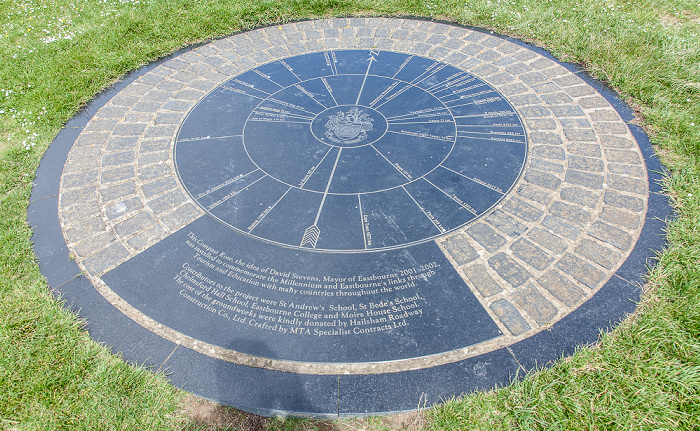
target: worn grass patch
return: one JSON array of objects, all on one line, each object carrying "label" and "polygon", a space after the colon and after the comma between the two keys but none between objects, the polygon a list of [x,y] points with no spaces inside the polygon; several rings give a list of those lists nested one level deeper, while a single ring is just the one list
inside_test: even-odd
[{"label": "worn grass patch", "polygon": [[[212,0],[7,0],[0,4],[0,429],[396,429],[700,429],[700,169],[700,4],[693,0],[646,0],[627,2],[612,0],[475,0],[471,1],[403,0],[279,0],[234,1]],[[430,410],[414,421],[370,419],[342,422],[261,419],[222,408],[215,422],[181,407],[182,397],[162,376],[128,365],[91,341],[74,315],[62,309],[49,292],[32,253],[26,214],[33,176],[44,150],[63,124],[88,100],[128,71],[187,44],[214,38],[255,27],[301,19],[349,14],[366,15],[414,15],[486,27],[545,46],[562,59],[578,62],[617,90],[637,110],[672,175],[665,184],[680,217],[668,227],[669,246],[656,270],[651,274],[641,310],[611,334],[602,337],[599,344],[505,389],[472,395]]]}]

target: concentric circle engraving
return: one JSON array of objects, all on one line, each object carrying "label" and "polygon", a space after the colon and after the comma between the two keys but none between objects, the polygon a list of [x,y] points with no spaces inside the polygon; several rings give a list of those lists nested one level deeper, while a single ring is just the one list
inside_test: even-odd
[{"label": "concentric circle engraving", "polygon": [[[385,250],[424,242],[464,226],[499,202],[519,177],[528,153],[524,127],[515,110],[493,87],[462,69],[422,57],[391,52],[351,50],[306,54],[263,65],[226,81],[199,102],[181,126],[176,143],[176,163],[182,183],[201,207],[224,224],[241,233],[287,247],[340,252]],[[214,109],[227,111],[221,122],[207,121]]]}]

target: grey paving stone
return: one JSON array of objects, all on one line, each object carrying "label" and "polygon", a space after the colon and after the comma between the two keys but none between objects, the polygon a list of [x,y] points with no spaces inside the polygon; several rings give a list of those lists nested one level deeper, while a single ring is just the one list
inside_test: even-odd
[{"label": "grey paving stone", "polygon": [[560,273],[553,269],[548,272],[538,279],[538,283],[546,289],[549,293],[566,306],[571,307],[577,306],[584,295],[583,290],[570,281]]},{"label": "grey paving stone", "polygon": [[[561,138],[558,134],[550,132],[531,132],[530,135],[530,139],[533,144],[543,144],[555,147],[549,147],[550,148],[561,148],[556,146],[563,144],[563,142]],[[559,153],[555,153],[556,157],[549,157],[552,158],[556,158],[560,160],[564,160],[557,157]],[[537,146],[533,148],[538,148]],[[553,149],[549,151],[554,151]]]},{"label": "grey paving stone", "polygon": [[604,242],[612,245],[622,250],[628,250],[631,246],[633,242],[632,238],[628,233],[621,229],[600,221],[594,223],[589,232],[590,235]]},{"label": "grey paving stone", "polygon": [[527,331],[531,328],[530,326],[511,303],[504,299],[496,301],[490,305],[491,309],[513,335],[517,336]]},{"label": "grey paving stone", "polygon": [[115,152],[122,151],[131,150],[135,149],[138,143],[138,137],[113,137],[108,140],[105,150],[109,152]]},{"label": "grey paving stone", "polygon": [[596,144],[593,144],[577,142],[567,145],[567,149],[569,153],[576,155],[584,156],[589,157],[601,157],[602,155],[600,147]]},{"label": "grey paving stone", "polygon": [[84,260],[84,264],[89,273],[95,275],[99,274],[111,266],[128,257],[129,254],[125,247],[119,242],[115,242],[103,250]]},{"label": "grey paving stone", "polygon": [[173,174],[173,172],[169,165],[165,164],[156,164],[143,167],[139,167],[138,174],[138,178],[141,180],[148,180],[164,176]]},{"label": "grey paving stone", "polygon": [[118,124],[118,120],[114,119],[104,119],[94,118],[85,126],[84,131],[87,132],[102,132],[111,130]]},{"label": "grey paving stone", "polygon": [[547,205],[552,200],[551,194],[548,192],[531,185],[527,184],[522,184],[517,188],[516,193],[521,196],[532,201]]},{"label": "grey paving stone", "polygon": [[583,111],[579,106],[575,105],[552,105],[550,107],[551,111],[555,116],[560,118],[571,117],[582,117],[585,115]]},{"label": "grey paving stone", "polygon": [[127,241],[130,246],[139,251],[144,249],[152,243],[165,235],[165,231],[160,225],[156,224],[151,227],[143,231],[138,233],[133,236]]},{"label": "grey paving stone", "polygon": [[155,221],[151,215],[146,211],[142,211],[137,214],[119,223],[114,226],[115,230],[120,237],[125,237],[142,230],[154,224]]},{"label": "grey paving stone", "polygon": [[567,253],[555,264],[559,269],[568,274],[578,281],[590,288],[596,287],[605,277],[606,273],[598,269],[588,262],[569,253]]},{"label": "grey paving stone", "polygon": [[129,195],[134,194],[136,190],[134,182],[128,182],[120,184],[114,186],[102,188],[100,191],[100,194],[102,198],[102,202],[108,202]]},{"label": "grey paving stone", "polygon": [[514,255],[534,268],[541,271],[545,269],[548,265],[554,261],[554,258],[531,242],[524,238],[520,238],[514,243],[510,247]]},{"label": "grey paving stone", "polygon": [[84,220],[72,225],[68,226],[64,229],[65,235],[69,242],[76,243],[80,242],[89,237],[105,230],[105,226],[101,217],[97,216]]},{"label": "grey paving stone", "polygon": [[559,311],[541,294],[537,290],[533,285],[529,284],[528,285],[517,291],[512,294],[513,299],[524,309],[526,313],[530,316],[540,325],[549,324]]},{"label": "grey paving stone", "polygon": [[588,114],[593,121],[620,121],[621,119],[617,113],[617,112],[612,109],[600,109]]},{"label": "grey paving stone", "polygon": [[64,208],[72,206],[81,203],[87,202],[92,200],[96,200],[97,194],[95,186],[89,186],[81,188],[61,192],[59,202],[59,206]]},{"label": "grey paving stone", "polygon": [[494,255],[488,259],[489,266],[503,279],[514,287],[518,287],[525,283],[532,275],[523,267],[503,252]]},{"label": "grey paving stone", "polygon": [[546,103],[552,105],[569,104],[574,103],[570,96],[563,92],[558,92],[556,93],[541,95],[541,99]]},{"label": "grey paving stone", "polygon": [[585,157],[570,155],[567,160],[569,168],[583,171],[598,172],[602,172],[604,168],[604,164],[603,160],[596,158]]},{"label": "grey paving stone", "polygon": [[552,114],[547,107],[541,106],[527,106],[529,107],[524,107],[520,109],[520,113],[524,118],[541,117],[546,117]]},{"label": "grey paving stone", "polygon": [[645,173],[643,168],[639,166],[621,165],[623,164],[608,163],[608,171],[615,174],[626,175],[641,178],[645,176]]},{"label": "grey paving stone", "polygon": [[597,122],[594,124],[594,128],[598,134],[616,134],[623,135],[627,133],[628,129],[624,123],[620,122]]},{"label": "grey paving stone", "polygon": [[191,203],[187,203],[181,207],[177,208],[170,212],[161,216],[161,220],[170,230],[174,230],[192,221],[203,213]]},{"label": "grey paving stone", "polygon": [[560,201],[555,201],[550,208],[550,214],[556,216],[580,226],[585,225],[591,218],[591,213],[584,209],[580,208],[580,206],[570,204]]},{"label": "grey paving stone", "polygon": [[477,223],[467,228],[467,233],[486,249],[491,252],[495,252],[506,243],[506,239],[484,223]]},{"label": "grey paving stone", "polygon": [[101,152],[101,148],[97,146],[91,146],[89,147],[83,147],[74,149],[69,153],[68,160],[88,160],[92,161],[99,158]]},{"label": "grey paving stone", "polygon": [[530,128],[530,129],[537,130],[553,130],[557,128],[557,122],[549,118],[529,118],[525,121]]},{"label": "grey paving stone", "polygon": [[101,146],[109,137],[109,133],[107,132],[88,133],[83,131],[78,137],[75,142],[73,148],[85,147],[94,146]]},{"label": "grey paving stone", "polygon": [[466,239],[460,235],[454,235],[448,238],[444,243],[444,245],[449,254],[459,265],[463,265],[476,259],[480,256],[475,249],[468,243]]},{"label": "grey paving stone", "polygon": [[566,156],[562,147],[558,147],[553,145],[535,145],[532,149],[532,155],[536,157],[540,157],[544,159],[559,160],[565,160]]},{"label": "grey paving stone", "polygon": [[594,131],[590,129],[572,129],[564,128],[564,133],[567,139],[571,141],[577,141],[590,142],[598,140]]},{"label": "grey paving stone", "polygon": [[564,173],[564,167],[562,164],[550,162],[545,160],[532,158],[531,161],[531,167],[535,169],[543,171],[547,171],[555,173]]},{"label": "grey paving stone", "polygon": [[635,144],[630,140],[626,138],[618,136],[610,135],[604,135],[600,137],[601,142],[604,147],[611,148],[616,148],[620,149],[629,148],[634,148]]},{"label": "grey paving stone", "polygon": [[578,100],[579,105],[580,105],[585,109],[601,108],[609,106],[608,102],[603,98],[599,96],[593,96],[591,97],[585,97]]},{"label": "grey paving stone", "polygon": [[622,256],[620,253],[610,248],[604,246],[585,237],[575,249],[575,252],[598,264],[608,269],[611,269],[618,263]]},{"label": "grey paving stone", "polygon": [[557,254],[563,253],[568,247],[567,241],[544,229],[537,227],[530,231],[527,236],[533,241],[543,247]]},{"label": "grey paving stone", "polygon": [[590,128],[592,127],[588,119],[584,118],[561,118],[560,122],[563,128]]},{"label": "grey paving stone", "polygon": [[471,283],[479,292],[483,297],[487,298],[499,293],[503,290],[499,284],[490,276],[486,268],[480,264],[474,264],[464,269],[464,273]]},{"label": "grey paving stone", "polygon": [[547,95],[551,95],[553,93],[560,92],[560,88],[554,84],[546,81],[541,83],[529,86],[531,89],[537,93],[543,95],[543,96]]},{"label": "grey paving stone", "polygon": [[543,214],[543,211],[531,205],[516,197],[512,197],[507,201],[503,207],[504,210],[526,221],[531,222],[537,221]]},{"label": "grey paving stone", "polygon": [[602,208],[602,210],[600,214],[600,218],[605,221],[625,227],[632,229],[637,229],[640,224],[640,216],[633,214],[629,212],[608,206]]},{"label": "grey paving stone", "polygon": [[561,179],[554,175],[550,173],[539,171],[532,169],[528,169],[524,177],[525,181],[537,185],[550,189],[555,190],[559,187],[561,183]]},{"label": "grey paving stone", "polygon": [[588,207],[594,208],[597,204],[599,197],[597,193],[578,187],[563,187],[560,193],[561,198],[567,201]]},{"label": "grey paving stone", "polygon": [[60,208],[60,213],[67,224],[73,224],[79,221],[100,215],[100,210],[96,200],[89,200],[89,201],[78,203],[68,208]]},{"label": "grey paving stone", "polygon": [[98,178],[98,170],[93,170],[72,174],[64,174],[62,177],[62,183],[61,185],[63,189],[67,189],[86,186],[94,184]]},{"label": "grey paving stone", "polygon": [[607,158],[609,162],[616,162],[626,164],[637,165],[641,164],[641,160],[640,155],[636,151],[624,150],[610,149],[606,149],[605,152]]},{"label": "grey paving stone", "polygon": [[183,204],[186,200],[186,198],[182,191],[178,189],[169,192],[163,195],[151,200],[147,202],[147,205],[157,214],[167,211]]},{"label": "grey paving stone", "polygon": [[177,184],[174,178],[170,177],[166,177],[148,183],[141,186],[141,189],[147,199],[156,195],[162,194],[177,187]]},{"label": "grey paving stone", "polygon": [[530,72],[528,73],[520,74],[519,79],[529,85],[531,85],[545,81],[547,78],[546,76],[539,72]]},{"label": "grey paving stone", "polygon": [[115,241],[117,241],[113,234],[106,232],[101,232],[75,245],[74,250],[77,256],[82,257],[86,257],[92,253],[105,248]]},{"label": "grey paving stone", "polygon": [[133,123],[129,124],[120,124],[115,127],[112,133],[115,136],[135,136],[140,134],[145,128],[147,124],[139,123]]},{"label": "grey paving stone", "polygon": [[542,223],[543,226],[551,230],[556,234],[570,239],[575,240],[581,232],[579,228],[572,224],[568,222],[557,217],[550,216],[546,216]]},{"label": "grey paving stone", "polygon": [[565,182],[580,185],[588,188],[601,190],[603,189],[604,177],[601,175],[596,175],[592,173],[568,169],[565,175]]},{"label": "grey paving stone", "polygon": [[135,177],[134,176],[134,169],[133,165],[129,165],[123,167],[107,170],[102,172],[101,177],[101,183],[105,184],[131,178]]},{"label": "grey paving stone", "polygon": [[[533,105],[537,105],[541,104],[541,100],[537,96],[533,94],[527,93],[528,94],[523,94],[510,97],[511,103],[517,107],[524,106]],[[490,80],[491,83],[497,85],[500,83],[496,82]],[[511,76],[506,74],[505,74],[494,75],[497,76],[503,76],[501,75]]]},{"label": "grey paving stone", "polygon": [[[520,83],[505,85],[499,88],[501,93],[507,96],[511,96],[527,92],[528,91],[528,87]],[[530,121],[536,121],[534,120],[528,120],[528,125]]]},{"label": "grey paving stone", "polygon": [[509,236],[514,238],[519,236],[527,230],[527,226],[519,222],[514,218],[508,215],[504,212],[500,210],[495,210],[492,214],[488,215],[485,219],[487,222]]},{"label": "grey paving stone", "polygon": [[607,174],[607,183],[609,187],[617,190],[643,195],[647,195],[647,184],[644,180],[627,177],[614,174]]},{"label": "grey paving stone", "polygon": [[626,209],[637,212],[644,210],[645,206],[644,200],[638,197],[636,197],[625,195],[613,190],[606,190],[604,197],[604,203],[611,206],[619,208]]},{"label": "grey paving stone", "polygon": [[566,89],[567,93],[573,97],[578,97],[590,95],[595,94],[595,90],[591,87],[586,84],[582,85],[570,87]]},{"label": "grey paving stone", "polygon": [[161,152],[151,153],[138,157],[137,162],[138,166],[143,166],[151,164],[164,162],[170,160],[170,156],[169,152],[163,151]]},{"label": "grey paving stone", "polygon": [[168,150],[170,146],[170,140],[166,139],[156,139],[152,140],[146,140],[142,142],[139,148],[139,152],[143,153]]},{"label": "grey paving stone", "polygon": [[127,198],[115,203],[106,206],[105,213],[109,220],[113,220],[143,208],[142,202],[140,198],[136,196],[132,196],[134,197]]},{"label": "grey paving stone", "polygon": [[121,151],[123,152],[105,154],[102,158],[101,165],[104,167],[116,166],[134,162],[134,155],[133,151]]}]

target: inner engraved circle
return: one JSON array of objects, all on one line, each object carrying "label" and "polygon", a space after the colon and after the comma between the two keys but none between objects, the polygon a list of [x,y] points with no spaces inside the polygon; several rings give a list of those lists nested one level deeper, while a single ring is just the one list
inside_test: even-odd
[{"label": "inner engraved circle", "polygon": [[311,131],[315,138],[323,143],[334,147],[351,148],[369,145],[379,140],[387,133],[388,123],[385,117],[378,111],[367,106],[355,105],[342,105],[329,108],[319,113],[311,123]]}]

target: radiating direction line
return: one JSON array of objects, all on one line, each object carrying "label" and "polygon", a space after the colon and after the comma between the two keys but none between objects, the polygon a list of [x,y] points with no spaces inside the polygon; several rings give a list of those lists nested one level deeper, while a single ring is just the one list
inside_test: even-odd
[{"label": "radiating direction line", "polygon": [[225,136],[220,136],[210,137],[212,136],[197,137],[181,139],[178,140],[178,142],[189,142],[206,140],[221,139],[231,138],[238,137],[242,137],[242,135],[227,135]]},{"label": "radiating direction line", "polygon": [[364,249],[368,249],[367,237],[367,233],[365,230],[366,226],[365,225],[364,215],[362,207],[361,199],[361,195],[359,193],[357,194],[358,200],[359,210],[361,218],[361,225],[362,233],[364,244]]},{"label": "radiating direction line", "polygon": [[477,106],[491,103],[496,102],[503,100],[500,96],[496,96],[492,97],[483,99],[477,99],[471,102],[455,105],[449,105],[450,108],[457,108],[457,107],[473,105]]},{"label": "radiating direction line", "polygon": [[300,82],[302,81],[296,74],[293,70],[293,68],[287,64],[284,60],[279,60],[279,61],[291,74]]},{"label": "radiating direction line", "polygon": [[444,137],[429,135],[422,133],[411,132],[403,131],[397,131],[387,130],[387,132],[408,136],[410,136],[429,139],[438,140],[446,142],[453,142],[455,138],[451,137]]},{"label": "radiating direction line", "polygon": [[478,114],[473,114],[457,116],[454,116],[454,118],[498,118],[514,116],[517,114],[513,111],[492,111],[490,112],[486,112]]},{"label": "radiating direction line", "polygon": [[474,79],[472,76],[465,72],[461,71],[447,78],[444,82],[438,83],[434,85],[426,90],[432,94],[449,89],[458,85],[462,85],[465,83],[473,81]]},{"label": "radiating direction line", "polygon": [[221,85],[221,88],[234,92],[242,94],[251,97],[262,100],[266,100],[265,98],[254,95],[246,92],[240,89],[233,88],[226,85]]},{"label": "radiating direction line", "polygon": [[302,93],[311,99],[323,108],[324,108],[324,110],[328,108],[314,97],[312,93],[311,93],[300,85],[298,84],[294,84],[295,88],[299,89]]},{"label": "radiating direction line", "polygon": [[424,214],[440,232],[444,233],[446,230],[436,218],[430,212],[426,212],[426,211],[415,199],[406,189],[403,185],[402,188],[414,202],[418,207]]},{"label": "radiating direction line", "polygon": [[[527,143],[523,140],[513,139],[492,137],[481,137],[465,135],[460,135],[458,132],[457,136],[461,138],[466,138],[472,140],[479,140],[493,142],[499,142],[520,143],[522,144]],[[523,137],[525,136],[520,136]]]},{"label": "radiating direction line", "polygon": [[225,202],[231,198],[234,197],[244,191],[248,188],[269,175],[266,174],[246,186],[240,190],[235,192],[230,193],[219,200],[208,206],[207,210],[211,210],[216,207]]},{"label": "radiating direction line", "polygon": [[359,104],[360,99],[365,85],[366,81],[368,75],[372,64],[377,59],[373,56],[376,54],[378,55],[379,54],[374,51],[370,51],[370,57],[365,61],[368,61],[368,66],[365,73],[361,87],[359,91],[357,99],[355,105]]},{"label": "radiating direction line", "polygon": [[438,62],[435,62],[430,66],[420,75],[410,82],[416,86],[427,79],[432,76],[439,71],[446,67],[446,64],[442,64]]},{"label": "radiating direction line", "polygon": [[435,116],[446,115],[450,115],[450,111],[446,108],[442,107],[438,107],[434,108],[431,108],[418,111],[414,111],[410,113],[387,117],[387,121],[391,121],[395,119],[401,119],[401,117],[414,118]]},{"label": "radiating direction line", "polygon": [[317,113],[311,112],[306,110],[300,106],[296,105],[274,98],[270,97],[270,98],[265,99],[275,103],[306,113],[312,116],[312,118],[316,116]]},{"label": "radiating direction line", "polygon": [[213,192],[218,190],[238,180],[242,179],[255,172],[260,169],[256,169],[246,174],[242,174],[230,179],[229,179],[222,183],[209,189],[204,192],[198,194],[197,199],[208,195]]},{"label": "radiating direction line", "polygon": [[478,215],[477,213],[472,207],[465,203],[455,195],[451,195],[449,194],[439,187],[426,178],[424,177],[422,178],[438,190],[447,196],[452,200],[468,211],[474,215]]},{"label": "radiating direction line", "polygon": [[504,195],[503,191],[499,188],[495,186],[485,182],[479,179],[470,177],[463,174],[459,172],[449,168],[443,165],[438,165],[456,174],[472,181],[478,184],[493,190],[502,195]]},{"label": "radiating direction line", "polygon": [[326,77],[322,77],[321,80],[329,94],[333,100],[335,104],[335,106],[338,106],[338,103],[333,94],[333,90],[332,89],[325,78]]},{"label": "radiating direction line", "polygon": [[252,232],[276,206],[287,194],[293,187],[289,187],[285,193],[271,206],[270,206],[258,216],[254,222],[248,228],[248,233]]},{"label": "radiating direction line", "polygon": [[312,248],[316,248],[317,242],[320,236],[320,229],[317,225],[321,213],[329,190],[331,185],[338,162],[343,149],[342,146],[339,150],[326,187],[315,219],[313,225],[307,228],[305,231],[300,244],[301,247],[308,245]]},{"label": "radiating direction line", "polygon": [[321,160],[312,168],[308,170],[305,176],[302,180],[299,185],[300,188],[304,188],[303,187],[313,174],[323,162],[327,156],[333,149],[333,147],[330,147]]},{"label": "radiating direction line", "polygon": [[400,89],[395,93],[387,97],[385,101],[373,108],[377,109],[400,95],[411,87],[410,85],[406,85]]},{"label": "radiating direction line", "polygon": [[272,93],[267,92],[261,89],[255,87],[254,85],[238,79],[233,79],[233,82],[235,82],[242,85],[257,91],[264,93],[268,95],[271,95]]},{"label": "radiating direction line", "polygon": [[407,179],[410,181],[413,179],[400,165],[392,163],[389,159],[372,144],[369,145],[380,155],[393,167]]},{"label": "radiating direction line", "polygon": [[399,73],[400,73],[407,64],[412,60],[414,56],[412,55],[410,55],[402,64],[395,74],[392,77],[393,80],[398,74]]},{"label": "radiating direction line", "polygon": [[333,75],[338,75],[336,65],[335,66],[336,59],[335,52],[331,51],[327,51],[323,53],[326,60],[327,65],[330,67]]},{"label": "radiating direction line", "polygon": [[263,73],[257,69],[253,69],[254,72],[268,81],[276,85],[281,88],[283,88],[285,87],[270,78],[269,76]]}]

